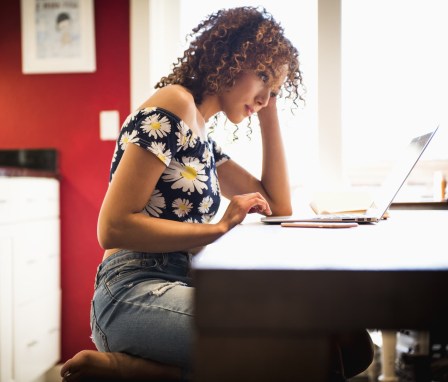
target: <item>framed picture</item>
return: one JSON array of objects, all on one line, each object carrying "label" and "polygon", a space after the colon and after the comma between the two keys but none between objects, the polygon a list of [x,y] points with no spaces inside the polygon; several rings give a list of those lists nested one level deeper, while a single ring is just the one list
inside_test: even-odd
[{"label": "framed picture", "polygon": [[21,0],[22,62],[22,70],[24,74],[47,73],[92,72],[96,69],[94,22],[94,13],[93,0]]}]

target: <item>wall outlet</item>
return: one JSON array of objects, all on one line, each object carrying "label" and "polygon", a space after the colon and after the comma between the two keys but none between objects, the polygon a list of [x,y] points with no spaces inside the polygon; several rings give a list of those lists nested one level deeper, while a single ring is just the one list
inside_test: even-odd
[{"label": "wall outlet", "polygon": [[100,140],[117,140],[119,133],[119,112],[115,110],[110,111],[100,111]]}]

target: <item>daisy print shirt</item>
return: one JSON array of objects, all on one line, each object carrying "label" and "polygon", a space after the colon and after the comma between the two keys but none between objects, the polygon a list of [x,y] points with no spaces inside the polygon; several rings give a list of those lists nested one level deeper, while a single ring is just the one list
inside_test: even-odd
[{"label": "daisy print shirt", "polygon": [[133,143],[153,153],[167,166],[142,212],[153,217],[186,222],[203,223],[208,223],[217,212],[220,202],[220,192],[216,168],[230,158],[223,154],[219,146],[210,138],[204,140],[196,134],[181,120],[175,115],[161,108],[152,107],[138,110],[130,115],[123,124],[115,149],[110,174],[110,182],[128,144]]}]

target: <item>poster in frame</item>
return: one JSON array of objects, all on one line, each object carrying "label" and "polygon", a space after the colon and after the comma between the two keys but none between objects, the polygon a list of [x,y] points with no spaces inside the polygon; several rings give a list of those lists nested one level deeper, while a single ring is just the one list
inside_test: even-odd
[{"label": "poster in frame", "polygon": [[21,0],[22,63],[22,70],[23,74],[94,72],[96,68],[94,18],[94,11],[93,0]]}]

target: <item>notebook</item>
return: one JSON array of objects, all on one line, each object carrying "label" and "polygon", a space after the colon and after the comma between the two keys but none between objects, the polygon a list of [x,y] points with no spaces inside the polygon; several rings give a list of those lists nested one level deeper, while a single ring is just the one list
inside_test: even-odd
[{"label": "notebook", "polygon": [[265,216],[260,219],[263,223],[277,224],[289,222],[345,222],[368,223],[375,223],[380,221],[387,211],[392,202],[430,142],[439,127],[437,126],[434,130],[423,135],[413,138],[399,157],[385,181],[382,185],[380,191],[369,209],[363,213],[337,214],[318,214],[306,217],[293,215],[291,216]]}]

